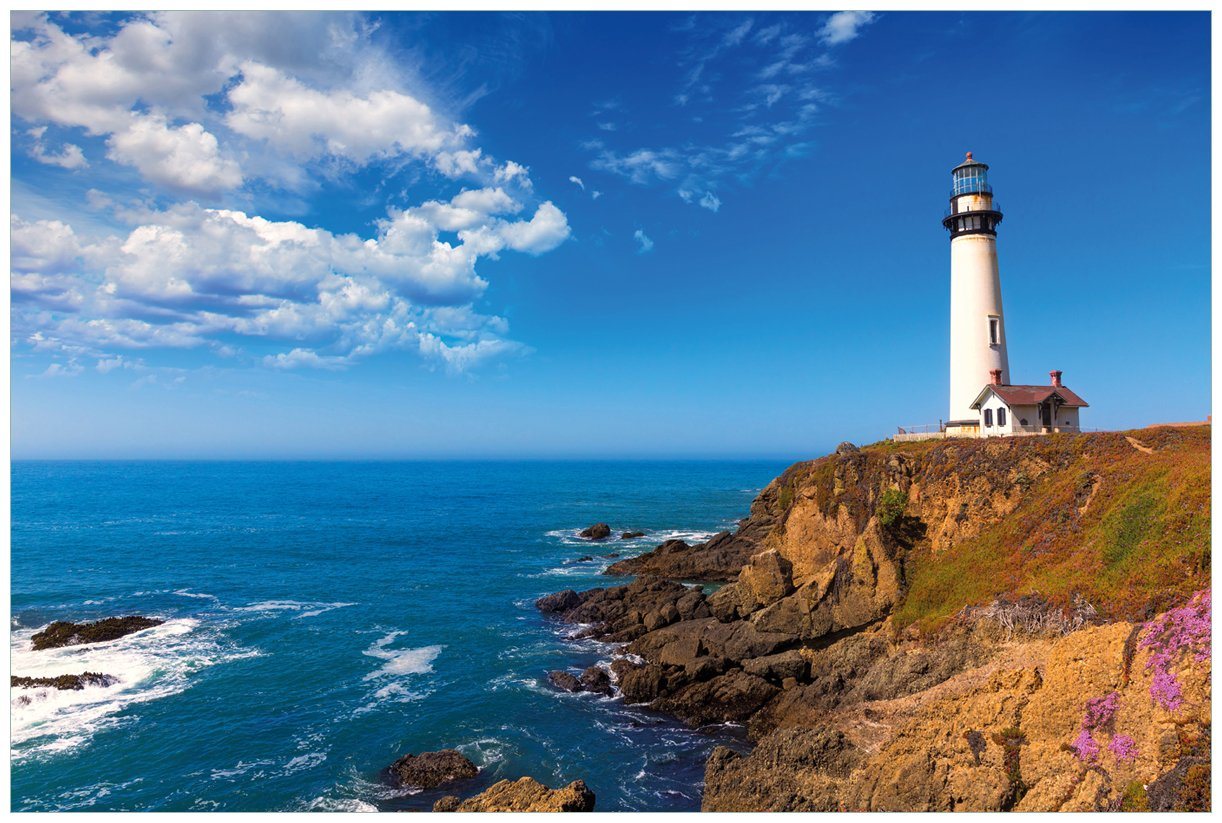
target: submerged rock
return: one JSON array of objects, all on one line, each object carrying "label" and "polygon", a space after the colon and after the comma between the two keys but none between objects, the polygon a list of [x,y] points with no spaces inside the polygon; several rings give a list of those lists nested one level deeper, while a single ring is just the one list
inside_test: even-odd
[{"label": "submerged rock", "polygon": [[645,536],[645,532],[641,531],[625,531],[620,535],[620,539],[623,540],[633,539]]},{"label": "submerged rock", "polygon": [[595,809],[595,795],[582,780],[577,780],[562,788],[553,790],[530,777],[523,777],[516,781],[502,780],[477,795],[462,802],[454,810],[460,812],[589,812]]},{"label": "submerged rock", "polygon": [[391,775],[402,785],[425,789],[431,789],[457,780],[472,778],[478,774],[478,767],[471,761],[456,750],[448,749],[432,752],[426,752],[416,755],[408,754],[395,761],[389,768]]},{"label": "submerged rock", "polygon": [[32,648],[37,651],[52,648],[114,640],[135,632],[163,624],[163,620],[141,616],[128,616],[126,617],[113,617],[90,623],[75,623],[64,621],[56,621],[32,636]]},{"label": "submerged rock", "polygon": [[37,677],[11,676],[11,688],[25,688],[50,687],[60,690],[82,690],[87,686],[99,686],[104,687],[112,685],[119,681],[114,676],[92,672],[85,672],[81,674],[67,674],[50,677]]},{"label": "submerged rock", "polygon": [[581,531],[578,535],[584,538],[592,540],[601,540],[605,539],[611,535],[611,529],[609,525],[605,523],[596,523]]}]

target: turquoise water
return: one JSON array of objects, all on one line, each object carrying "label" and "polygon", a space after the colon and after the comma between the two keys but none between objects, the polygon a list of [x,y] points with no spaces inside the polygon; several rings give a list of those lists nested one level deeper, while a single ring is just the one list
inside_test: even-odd
[{"label": "turquoise water", "polygon": [[[116,685],[75,692],[12,690],[12,808],[16,810],[387,810],[429,807],[442,792],[410,793],[386,784],[380,772],[400,754],[456,746],[481,766],[481,776],[461,789],[470,794],[496,780],[529,775],[554,786],[581,777],[597,793],[597,809],[696,810],[704,757],[718,743],[741,745],[741,729],[718,727],[694,731],[617,699],[556,693],[545,681],[548,670],[588,665],[609,658],[606,646],[564,637],[571,629],[540,616],[531,605],[539,594],[614,583],[598,573],[610,560],[575,562],[584,554],[644,552],[668,536],[697,539],[734,525],[758,490],[785,467],[777,462],[598,463],[420,463],[18,462],[12,469],[12,673],[27,675],[98,671],[121,678]],[[165,625],[109,643],[31,653],[29,635],[53,619],[84,620],[136,613],[162,617]],[[595,520],[649,532],[643,539],[590,546],[574,533]]]}]

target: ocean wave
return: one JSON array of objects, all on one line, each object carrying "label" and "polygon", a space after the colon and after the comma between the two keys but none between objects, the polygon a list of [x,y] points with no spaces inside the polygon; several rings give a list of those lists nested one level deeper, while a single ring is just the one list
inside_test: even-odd
[{"label": "ocean wave", "polygon": [[108,686],[89,686],[80,690],[60,690],[48,687],[11,689],[11,757],[15,760],[70,751],[86,743],[99,731],[122,722],[116,715],[130,706],[176,694],[189,687],[193,673],[213,665],[259,655],[258,651],[236,648],[222,640],[217,627],[202,628],[199,620],[181,617],[113,641],[31,651],[32,630],[12,632],[10,650],[11,672],[22,676],[47,677],[91,671],[113,676],[117,681]]},{"label": "ocean wave", "polygon": [[306,804],[305,811],[335,812],[350,813],[377,812],[380,810],[376,806],[366,801],[355,798],[341,798],[319,797]]},{"label": "ocean wave", "polygon": [[[232,611],[245,612],[251,612],[271,616],[284,612],[296,612],[293,619],[300,619],[317,616],[329,611],[356,605],[350,602],[308,602],[293,600],[269,600],[243,606],[235,607]],[[198,595],[183,595],[187,596],[200,596]]]}]

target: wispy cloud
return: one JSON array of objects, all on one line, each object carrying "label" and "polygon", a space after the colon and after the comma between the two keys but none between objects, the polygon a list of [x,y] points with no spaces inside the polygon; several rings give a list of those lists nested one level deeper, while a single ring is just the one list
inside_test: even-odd
[{"label": "wispy cloud", "polygon": [[637,229],[634,233],[633,238],[638,244],[638,254],[644,254],[650,252],[654,247],[654,242],[647,236],[643,230]]},{"label": "wispy cloud", "polygon": [[592,153],[590,168],[626,179],[632,184],[644,186],[668,185],[683,201],[718,213],[724,198],[737,186],[746,186],[791,159],[808,154],[814,144],[808,135],[825,108],[835,104],[835,96],[825,89],[822,74],[836,64],[830,49],[855,39],[877,16],[869,12],[838,12],[827,17],[815,32],[796,24],[792,18],[758,20],[753,16],[694,15],[675,29],[682,37],[677,53],[677,86],[671,99],[688,114],[676,122],[691,122],[694,137],[685,141],[680,133],[670,144],[625,146],[623,140],[589,139],[581,144]]}]

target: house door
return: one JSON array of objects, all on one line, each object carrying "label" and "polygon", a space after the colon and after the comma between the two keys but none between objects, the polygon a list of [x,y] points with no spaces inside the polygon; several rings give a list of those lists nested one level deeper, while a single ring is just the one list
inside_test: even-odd
[{"label": "house door", "polygon": [[1051,427],[1052,421],[1051,405],[1049,402],[1040,403],[1040,412],[1042,425],[1045,427]]}]

